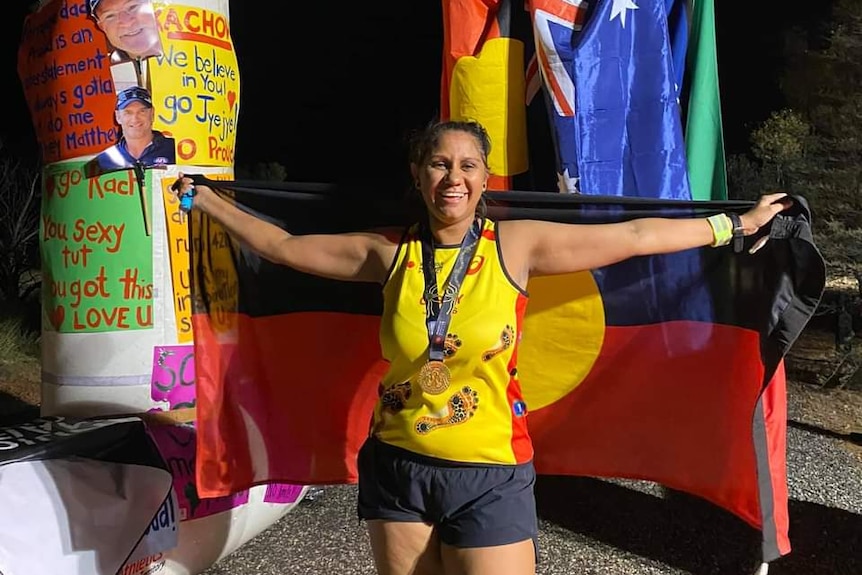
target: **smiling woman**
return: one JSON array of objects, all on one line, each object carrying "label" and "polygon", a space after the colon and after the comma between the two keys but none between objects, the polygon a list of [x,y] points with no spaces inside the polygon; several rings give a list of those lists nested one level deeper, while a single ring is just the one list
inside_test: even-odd
[{"label": "smiling woman", "polygon": [[411,173],[428,212],[435,239],[442,244],[459,244],[467,229],[480,210],[480,206],[490,173],[487,163],[491,145],[488,135],[478,124],[463,122],[455,124],[437,124],[421,135],[419,141],[414,144],[414,156],[411,160]]},{"label": "smiling woman", "polygon": [[[614,223],[588,225],[526,219],[492,220],[480,208],[488,177],[489,136],[481,124],[470,121],[433,122],[413,140],[409,168],[426,210],[408,227],[337,233],[295,233],[241,208],[208,181],[182,176],[171,186],[181,202],[215,221],[245,248],[276,264],[319,277],[381,285],[382,309],[378,335],[383,366],[374,377],[378,391],[371,426],[358,454],[359,516],[367,524],[376,565],[381,574],[493,573],[504,575],[535,574],[538,530],[534,497],[533,443],[527,428],[527,409],[518,362],[528,300],[527,283],[532,277],[583,274],[574,284],[579,301],[556,306],[568,314],[559,335],[565,342],[591,338],[573,354],[564,354],[552,367],[564,372],[534,397],[541,408],[556,402],[580,384],[591,369],[605,340],[601,298],[589,272],[637,256],[665,254],[709,246],[724,247],[734,236],[752,235],[791,204],[782,193],[765,196],[745,214],[682,218],[652,217]],[[268,409],[249,406],[244,425],[260,453]],[[207,496],[220,494],[224,479],[211,455],[204,466],[211,481],[200,487]],[[536,287],[553,298],[553,285]],[[205,333],[206,323],[195,331]]]}]

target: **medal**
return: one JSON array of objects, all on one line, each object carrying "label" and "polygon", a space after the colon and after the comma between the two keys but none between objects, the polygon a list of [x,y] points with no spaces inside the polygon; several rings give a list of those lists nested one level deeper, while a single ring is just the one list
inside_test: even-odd
[{"label": "medal", "polygon": [[434,395],[440,394],[446,391],[450,384],[451,374],[449,368],[441,361],[436,361],[432,360],[425,363],[420,370],[418,377],[418,383],[422,390],[426,393]]},{"label": "medal", "polygon": [[477,218],[462,240],[454,263],[441,298],[438,288],[435,265],[434,240],[429,227],[425,225],[420,232],[422,255],[422,265],[425,284],[424,297],[426,304],[426,323],[429,340],[429,359],[420,369],[417,380],[420,387],[426,394],[435,395],[443,393],[449,388],[451,380],[451,371],[443,362],[446,352],[445,345],[449,323],[461,284],[464,279],[470,261],[477,247],[484,221]]}]

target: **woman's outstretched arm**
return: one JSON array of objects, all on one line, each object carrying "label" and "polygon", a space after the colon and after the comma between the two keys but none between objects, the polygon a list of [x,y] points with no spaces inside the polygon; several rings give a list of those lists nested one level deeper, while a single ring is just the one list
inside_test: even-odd
[{"label": "woman's outstretched arm", "polygon": [[261,219],[238,208],[206,185],[194,186],[191,178],[181,176],[174,186],[179,197],[194,190],[192,206],[215,220],[233,237],[267,260],[318,276],[347,281],[372,281],[382,283],[397,249],[397,240],[386,234],[370,232],[327,234],[294,235],[271,223]]}]

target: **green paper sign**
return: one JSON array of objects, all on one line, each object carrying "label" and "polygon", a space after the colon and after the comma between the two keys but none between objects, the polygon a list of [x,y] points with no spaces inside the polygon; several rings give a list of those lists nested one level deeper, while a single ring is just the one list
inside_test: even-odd
[{"label": "green paper sign", "polygon": [[152,197],[149,172],[145,176],[142,195],[134,170],[119,171],[97,177],[86,177],[84,162],[68,162],[49,165],[43,175],[40,241],[43,275],[43,304],[46,328],[66,333],[120,331],[152,328],[153,271],[151,225]]}]

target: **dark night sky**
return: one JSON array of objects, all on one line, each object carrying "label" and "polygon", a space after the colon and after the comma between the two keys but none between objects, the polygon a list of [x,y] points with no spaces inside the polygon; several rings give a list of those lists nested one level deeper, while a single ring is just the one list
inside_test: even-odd
[{"label": "dark night sky", "polygon": [[[338,181],[343,179],[387,183],[402,177],[406,168],[403,143],[405,133],[431,119],[437,108],[442,40],[440,2],[435,0],[409,2],[409,14],[400,2],[307,3],[300,13],[291,3],[271,3],[262,13],[259,3],[231,2],[231,26],[241,74],[242,88],[237,143],[237,164],[273,160],[287,166],[289,179],[301,181]],[[749,129],[783,103],[777,85],[782,30],[790,24],[813,22],[812,3],[824,11],[829,2],[805,3],[798,1],[752,3],[760,12],[741,11],[736,2],[717,1],[719,64],[725,132],[729,152],[744,150]],[[1,68],[8,91],[6,117],[0,125],[0,136],[14,155],[33,156],[36,147],[15,66],[16,50],[27,2],[12,0],[6,4]]]}]

